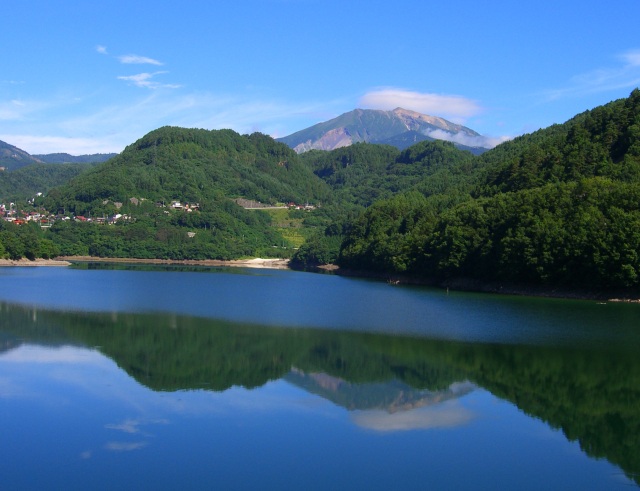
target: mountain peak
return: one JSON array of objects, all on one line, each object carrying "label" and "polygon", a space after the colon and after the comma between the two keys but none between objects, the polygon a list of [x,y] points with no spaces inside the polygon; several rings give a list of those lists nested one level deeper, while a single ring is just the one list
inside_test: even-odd
[{"label": "mountain peak", "polygon": [[[313,149],[331,150],[360,142],[391,144],[401,149],[406,148],[409,142],[417,143],[416,136],[422,140],[432,140],[437,139],[451,141],[464,148],[473,147],[483,149],[484,138],[473,130],[440,117],[428,115],[398,107],[391,111],[358,108],[325,122],[320,123],[282,138],[277,139],[300,153]],[[411,139],[402,136],[406,133],[411,133]]]},{"label": "mountain peak", "polygon": [[478,133],[466,127],[449,121],[443,118],[419,113],[415,111],[404,109],[398,107],[391,112],[397,116],[405,120],[409,119],[416,120],[435,126],[444,130],[456,133],[462,132],[469,135],[480,136]]}]

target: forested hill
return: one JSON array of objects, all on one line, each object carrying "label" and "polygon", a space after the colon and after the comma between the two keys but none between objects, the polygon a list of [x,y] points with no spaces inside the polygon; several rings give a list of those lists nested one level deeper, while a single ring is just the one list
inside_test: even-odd
[{"label": "forested hill", "polygon": [[[163,127],[150,133],[126,148],[121,154],[101,164],[95,164],[66,183],[48,192],[46,197],[36,199],[34,213],[47,224],[43,229],[35,221],[22,225],[0,221],[0,257],[21,258],[50,257],[58,254],[79,256],[126,257],[149,259],[235,259],[241,257],[287,256],[294,246],[279,231],[268,214],[258,211],[247,211],[233,201],[237,197],[269,204],[289,202],[317,204],[330,197],[330,188],[301,162],[293,150],[263,134],[240,135],[230,130],[213,131],[168,127]],[[42,209],[49,212],[45,217],[39,216]],[[54,164],[62,170],[64,165]]]},{"label": "forested hill", "polygon": [[65,184],[73,178],[90,168],[90,164],[48,164],[34,163],[20,168],[11,172],[4,172],[0,173],[0,201],[6,201],[23,202],[34,197],[38,193],[45,193],[54,187]]},{"label": "forested hill", "polygon": [[[581,114],[564,124],[551,127],[503,144],[471,161],[471,174],[464,178],[456,178],[456,169],[469,163],[458,163],[440,180],[443,184],[436,194],[427,195],[422,192],[403,193],[375,203],[359,218],[345,226],[338,263],[345,267],[389,274],[401,273],[444,280],[463,277],[484,281],[504,281],[588,289],[638,288],[640,279],[640,91],[634,90],[629,97]],[[442,200],[451,193],[465,199]],[[312,251],[302,249],[300,256],[313,257]]]},{"label": "forested hill", "polygon": [[448,187],[447,183],[453,179],[464,180],[470,175],[472,168],[473,156],[470,152],[457,149],[452,142],[437,141],[423,141],[402,151],[388,145],[358,143],[328,152],[315,150],[308,151],[300,155],[301,159],[322,179],[332,188],[338,200],[343,203],[352,203],[366,207],[383,198],[389,198],[399,192],[417,189],[426,195],[431,195],[439,192]]},{"label": "forested hill", "polygon": [[31,164],[38,163],[42,163],[42,161],[30,155],[25,151],[0,140],[0,167],[2,167],[6,170],[12,171]]},{"label": "forested hill", "polygon": [[557,125],[517,138],[498,147],[478,158],[486,172],[483,176],[483,182],[479,185],[478,194],[488,196],[501,192],[514,191],[538,187],[551,183],[576,181],[585,178],[602,177],[617,181],[636,182],[640,179],[640,91],[636,89],[629,98],[616,101],[578,115],[562,125]]},{"label": "forested hill", "polygon": [[66,185],[51,192],[46,203],[47,209],[54,210],[63,207],[78,214],[101,213],[104,201],[125,202],[133,198],[169,204],[173,200],[184,202],[202,202],[221,195],[231,198],[241,197],[266,203],[287,202],[315,202],[327,199],[329,190],[300,160],[293,150],[263,134],[242,135],[230,130],[212,131],[171,127],[164,127],[151,132],[125,149],[121,154],[89,171]]},{"label": "forested hill", "polygon": [[256,257],[288,255],[292,245],[272,224],[270,216],[264,213],[246,211],[233,202],[233,198],[243,198],[269,204],[288,202],[320,203],[331,196],[328,186],[299,161],[297,154],[285,145],[261,134],[241,135],[230,130],[211,131],[170,127],[164,127],[151,132],[128,147],[119,155],[86,171],[65,184],[50,191],[38,205],[49,211],[77,217],[76,221],[56,220],[48,232],[43,232],[34,227],[0,226],[0,255],[35,257],[51,254],[170,259],[233,259],[245,256]]}]

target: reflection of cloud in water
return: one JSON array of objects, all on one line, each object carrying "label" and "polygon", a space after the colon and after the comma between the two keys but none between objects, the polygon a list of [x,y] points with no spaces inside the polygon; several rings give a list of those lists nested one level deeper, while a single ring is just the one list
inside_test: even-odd
[{"label": "reflection of cloud in water", "polygon": [[141,432],[140,426],[144,425],[159,424],[168,424],[168,420],[164,419],[152,420],[143,420],[127,419],[121,423],[115,424],[108,424],[104,426],[108,429],[112,429],[132,434]]},{"label": "reflection of cloud in water", "polygon": [[361,427],[378,431],[398,431],[422,429],[447,428],[464,425],[473,419],[474,413],[464,407],[456,400],[449,400],[437,405],[427,406],[409,410],[391,413],[381,410],[374,410],[356,411],[352,413],[351,417],[355,424]]},{"label": "reflection of cloud in water", "polygon": [[13,381],[6,377],[0,377],[0,397],[4,398],[15,397],[22,395],[24,395],[24,390],[20,387],[16,386]]},{"label": "reflection of cloud in water", "polygon": [[142,448],[146,446],[148,442],[141,441],[143,442],[109,442],[104,446],[108,450],[119,452],[124,452],[137,450]]},{"label": "reflection of cloud in water", "polygon": [[108,429],[113,429],[133,434],[133,433],[137,433],[140,431],[139,428],[140,422],[135,420],[126,420],[119,424],[108,424],[104,426]]},{"label": "reflection of cloud in water", "polygon": [[72,364],[85,363],[90,363],[94,364],[104,358],[99,354],[89,350],[70,346],[54,347],[50,347],[31,345],[24,345],[0,355],[0,362],[39,364],[53,364],[68,363]]}]

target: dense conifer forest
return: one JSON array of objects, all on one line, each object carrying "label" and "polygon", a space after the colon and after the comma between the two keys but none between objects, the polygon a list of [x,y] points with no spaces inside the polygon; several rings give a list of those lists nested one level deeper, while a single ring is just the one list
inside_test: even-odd
[{"label": "dense conifer forest", "polygon": [[[438,163],[426,159],[423,177],[389,198],[375,201],[356,219],[343,226],[339,249],[332,258],[342,266],[360,270],[444,279],[455,277],[589,288],[625,288],[638,286],[640,270],[640,91],[636,90],[629,97],[581,114],[564,124],[551,127],[503,144],[479,157],[466,158],[450,147],[446,160],[438,153]],[[314,244],[324,245],[329,239],[320,238],[308,243],[297,256],[306,263],[314,260]],[[398,169],[401,161],[397,159],[385,170]],[[420,144],[405,151],[419,155]],[[328,228],[325,237],[331,237],[335,229]],[[430,175],[428,170],[432,164],[437,169]],[[416,158],[407,160],[415,167]]]}]

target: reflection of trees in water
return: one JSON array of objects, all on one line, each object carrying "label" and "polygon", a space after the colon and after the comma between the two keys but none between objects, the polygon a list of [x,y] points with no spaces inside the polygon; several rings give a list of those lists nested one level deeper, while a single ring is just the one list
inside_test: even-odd
[{"label": "reflection of trees in water", "polygon": [[[324,330],[276,328],[178,316],[131,314],[62,313],[2,305],[0,311],[1,343],[9,349],[23,341],[51,344],[81,344],[98,348],[142,384],[156,390],[204,389],[224,390],[232,386],[256,387],[278,378],[295,379],[303,386],[348,408],[371,406],[408,407],[430,397],[442,397],[453,383],[468,380],[515,404],[527,413],[561,429],[570,440],[577,440],[588,455],[605,458],[618,465],[637,482],[640,471],[640,361],[633,349],[602,347],[578,348],[468,343],[376,334]],[[324,374],[324,384],[304,378],[301,374]],[[332,382],[335,390],[329,398]]]},{"label": "reflection of trees in water", "polygon": [[21,342],[19,340],[10,338],[5,339],[0,333],[0,353],[6,352],[11,350],[19,346],[20,346]]}]

